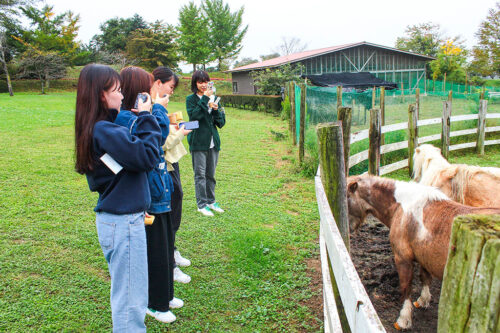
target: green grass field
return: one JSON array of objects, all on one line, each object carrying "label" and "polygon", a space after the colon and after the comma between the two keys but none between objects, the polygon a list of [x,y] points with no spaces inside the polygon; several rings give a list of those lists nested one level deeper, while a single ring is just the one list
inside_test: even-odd
[{"label": "green grass field", "polygon": [[[176,284],[175,295],[185,301],[185,307],[175,311],[178,321],[167,326],[147,317],[146,324],[150,332],[170,330],[174,332],[297,332],[322,330],[321,288],[311,281],[320,274],[315,269],[319,252],[317,244],[319,221],[312,180],[303,178],[297,173],[293,162],[297,153],[284,141],[276,141],[270,131],[285,132],[287,124],[266,114],[227,108],[227,124],[221,131],[222,148],[217,173],[217,198],[227,213],[213,218],[201,217],[196,211],[192,170],[189,154],[180,163],[184,192],[184,213],[177,244],[182,253],[194,263],[183,271],[192,276],[192,283],[185,285]],[[0,183],[2,194],[0,211],[0,331],[16,332],[37,331],[105,331],[111,328],[109,297],[110,282],[107,267],[97,240],[94,211],[97,195],[90,192],[85,178],[74,171],[74,93],[40,95],[19,93],[12,97],[0,93]],[[172,102],[169,111],[185,110],[182,102]]]}]

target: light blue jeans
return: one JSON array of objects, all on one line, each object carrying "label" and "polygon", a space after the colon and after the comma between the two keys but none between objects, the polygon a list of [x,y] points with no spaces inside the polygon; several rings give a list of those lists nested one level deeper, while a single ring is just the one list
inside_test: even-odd
[{"label": "light blue jeans", "polygon": [[123,215],[117,215],[101,212],[97,212],[96,217],[97,233],[102,250],[107,262],[111,278],[111,304],[113,328],[113,332],[147,332],[144,322],[148,301],[148,276],[146,239],[144,221],[144,213],[139,213]]}]

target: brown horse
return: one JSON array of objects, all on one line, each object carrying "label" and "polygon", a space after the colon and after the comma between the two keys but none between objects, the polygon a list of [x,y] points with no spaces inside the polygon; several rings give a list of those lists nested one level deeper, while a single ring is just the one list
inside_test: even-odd
[{"label": "brown horse", "polygon": [[351,230],[356,230],[370,213],[387,226],[390,230],[389,236],[395,259],[395,263],[399,278],[400,288],[404,302],[399,317],[394,325],[398,329],[407,329],[411,327],[412,304],[410,299],[414,260],[421,265],[420,276],[423,284],[423,288],[420,296],[414,306],[427,308],[430,304],[431,295],[429,289],[432,276],[442,279],[447,257],[452,223],[454,218],[459,215],[472,214],[500,214],[500,209],[490,208],[476,208],[462,205],[451,200],[438,189],[411,182],[404,182],[372,176],[365,175],[349,177],[347,183],[347,191],[349,218]]},{"label": "brown horse", "polygon": [[500,207],[500,196],[496,194],[500,186],[500,168],[471,166],[464,164],[450,164],[441,154],[440,149],[429,144],[425,144],[416,148],[414,159],[414,179],[423,185],[433,186],[437,187],[453,200],[466,205],[477,207]]}]

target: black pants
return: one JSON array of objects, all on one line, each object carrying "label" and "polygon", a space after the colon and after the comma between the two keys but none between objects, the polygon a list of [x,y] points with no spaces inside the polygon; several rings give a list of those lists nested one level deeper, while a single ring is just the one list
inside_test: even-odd
[{"label": "black pants", "polygon": [[173,233],[174,249],[176,249],[175,244],[175,236],[180,226],[182,214],[182,207],[183,193],[178,163],[173,163],[174,170],[169,172],[170,175],[173,182],[174,191],[171,197],[171,208],[172,206],[171,216]]},{"label": "black pants", "polygon": [[169,302],[174,296],[174,283],[173,276],[174,262],[173,233],[170,212],[167,213],[155,214],[155,219],[153,225],[146,225],[147,252],[148,258],[149,301],[148,302],[148,307],[158,311],[164,312],[169,310]]}]

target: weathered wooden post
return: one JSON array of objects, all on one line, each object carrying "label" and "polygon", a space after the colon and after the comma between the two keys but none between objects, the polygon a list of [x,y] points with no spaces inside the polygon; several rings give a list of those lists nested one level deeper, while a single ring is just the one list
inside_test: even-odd
[{"label": "weathered wooden post", "polygon": [[342,86],[337,86],[337,111],[342,105]]},{"label": "weathered wooden post", "polygon": [[372,109],[375,108],[376,98],[376,89],[375,85],[372,89],[372,107],[371,107]]},{"label": "weathered wooden post", "polygon": [[415,105],[416,109],[417,119],[420,119],[419,115],[420,113],[420,88],[416,88],[416,96]]},{"label": "weathered wooden post", "polygon": [[[381,125],[384,126],[385,124],[385,87],[380,87],[380,100],[381,120]],[[381,145],[382,147],[385,143],[385,134],[381,134]],[[384,158],[382,154],[381,158],[382,162]]]},{"label": "weathered wooden post", "polygon": [[290,121],[292,130],[291,132],[292,140],[292,144],[295,146],[297,144],[296,135],[296,113],[295,92],[295,85],[296,85],[294,81],[292,81],[291,84],[291,91],[290,98],[291,106]]},{"label": "weathered wooden post", "polygon": [[370,117],[369,140],[369,164],[368,173],[372,175],[380,175],[380,154],[381,132],[381,116],[380,109],[370,109]]},{"label": "weathered wooden post", "polygon": [[339,107],[337,111],[338,117],[338,121],[342,123],[343,141],[344,153],[345,175],[348,176],[349,174],[349,167],[350,145],[350,137],[352,117],[352,109],[349,107]]},{"label": "weathered wooden post", "polygon": [[444,273],[439,304],[438,321],[438,333],[452,332],[456,333],[469,332],[498,332],[500,304],[500,215],[468,215],[455,218],[452,229],[447,262]]},{"label": "weathered wooden post", "polygon": [[486,117],[487,111],[487,100],[480,100],[479,110],[478,117],[478,122],[477,143],[477,153],[481,155],[484,155],[484,150],[485,144],[484,146],[485,138]]},{"label": "weathered wooden post", "polygon": [[450,121],[452,109],[451,108],[451,101],[444,101],[443,104],[442,125],[441,142],[441,152],[444,158],[448,159],[449,154],[450,138]]},{"label": "weathered wooden post", "polygon": [[305,141],[305,124],[306,102],[306,86],[304,83],[300,84],[301,92],[300,116],[299,138],[299,163],[302,163],[304,159]]},{"label": "weathered wooden post", "polygon": [[317,132],[322,182],[332,212],[337,225],[347,248],[349,251],[349,229],[346,190],[346,183],[343,142],[342,125],[339,121],[335,123],[322,123],[317,125]]},{"label": "weathered wooden post", "polygon": [[415,150],[418,145],[418,132],[417,119],[418,121],[417,115],[416,104],[410,104],[408,111],[408,129],[409,133],[408,140],[408,147],[409,157],[408,162],[409,172],[409,176],[412,177],[413,173],[413,162],[414,158]]}]

